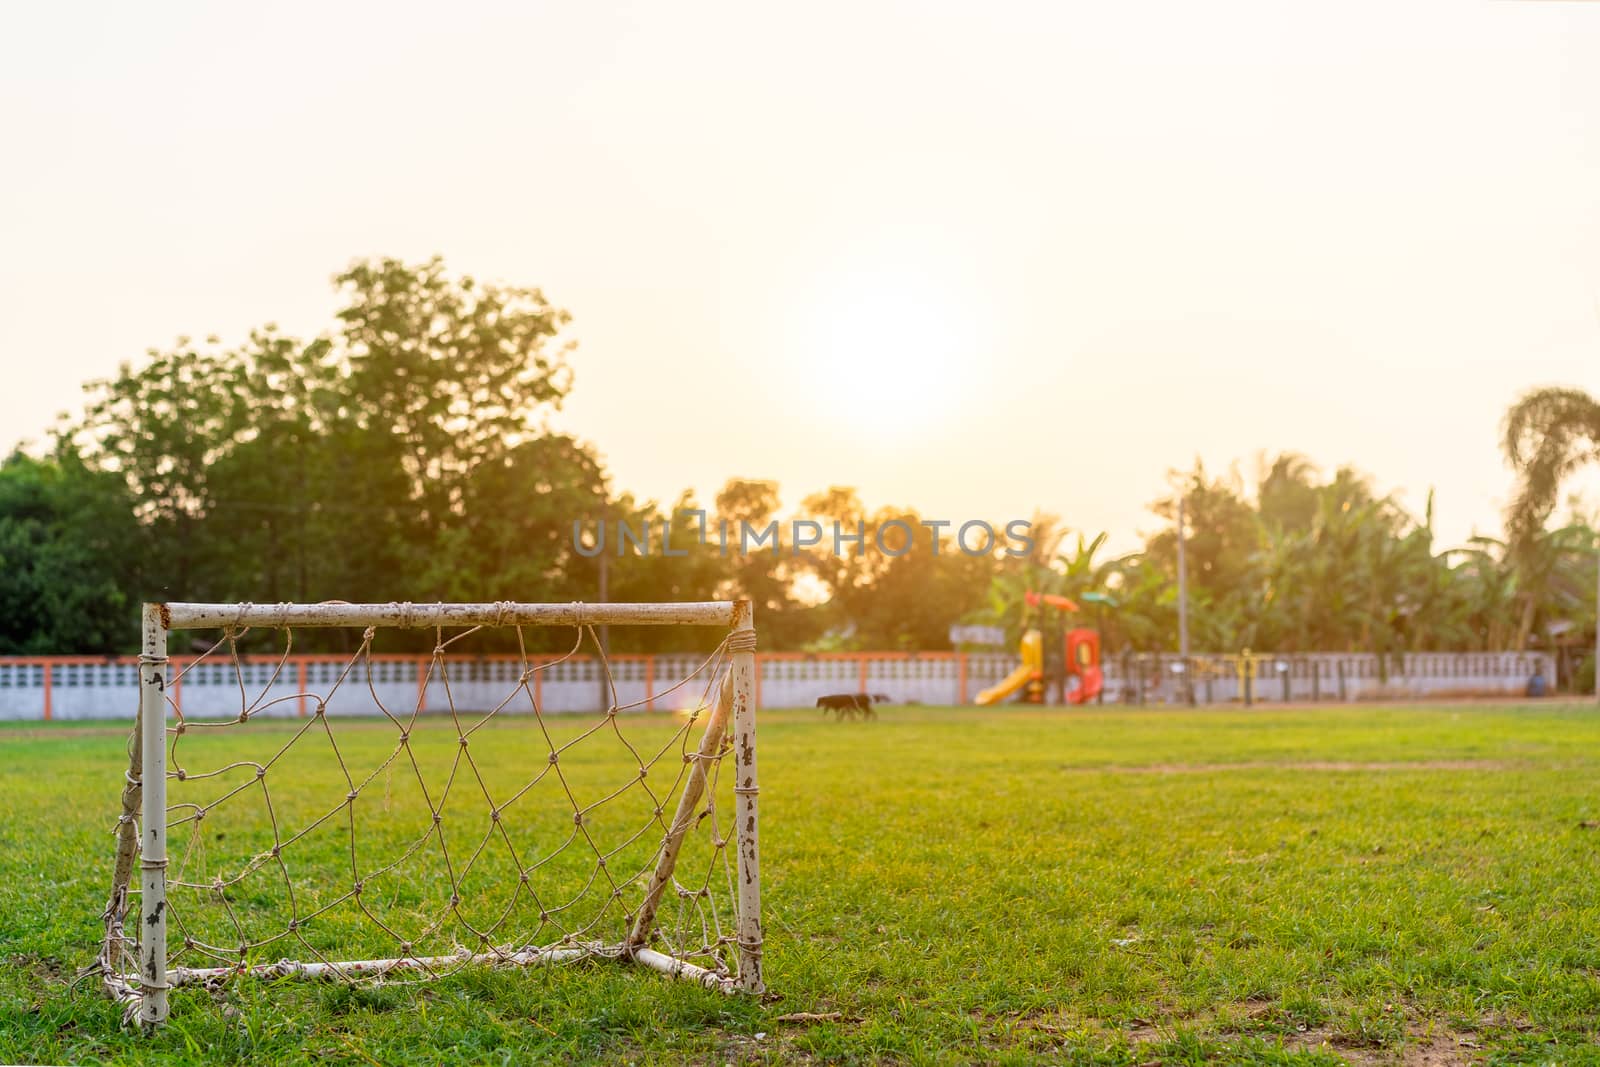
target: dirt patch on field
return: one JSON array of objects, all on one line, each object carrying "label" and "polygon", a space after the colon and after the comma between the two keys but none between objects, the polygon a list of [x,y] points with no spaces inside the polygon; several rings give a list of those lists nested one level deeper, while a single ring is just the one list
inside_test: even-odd
[{"label": "dirt patch on field", "polygon": [[1485,771],[1504,771],[1511,765],[1506,762],[1495,760],[1431,760],[1427,761],[1312,761],[1282,762],[1260,761],[1205,764],[1165,763],[1142,765],[1065,766],[1063,770],[1075,772],[1101,772],[1119,774],[1192,774],[1235,771],[1285,770],[1323,772]]},{"label": "dirt patch on field", "polygon": [[1404,1044],[1395,1048],[1352,1046],[1349,1041],[1331,1030],[1319,1029],[1284,1037],[1283,1047],[1294,1052],[1320,1050],[1333,1054],[1354,1067],[1460,1067],[1481,1062],[1483,1054],[1475,1042],[1461,1035],[1438,1031],[1428,1035],[1414,1034],[1408,1037]]}]

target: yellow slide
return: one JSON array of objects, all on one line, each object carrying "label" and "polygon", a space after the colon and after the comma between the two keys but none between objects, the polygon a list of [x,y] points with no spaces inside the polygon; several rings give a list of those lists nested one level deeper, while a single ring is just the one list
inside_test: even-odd
[{"label": "yellow slide", "polygon": [[993,705],[1012,695],[1028,683],[1042,676],[1042,633],[1035,628],[1024,632],[1020,645],[1022,664],[997,684],[978,693],[975,700],[978,705]]}]

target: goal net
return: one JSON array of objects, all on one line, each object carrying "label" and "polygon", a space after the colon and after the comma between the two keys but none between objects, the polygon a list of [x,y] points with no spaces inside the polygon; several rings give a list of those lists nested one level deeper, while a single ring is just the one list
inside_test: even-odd
[{"label": "goal net", "polygon": [[[633,963],[726,992],[763,990],[755,736],[755,634],[748,602],[672,604],[153,604],[144,606],[138,723],[131,740],[112,887],[96,969],[129,1018],[153,1027],[166,1020],[172,989],[254,975],[360,982],[428,981],[473,966],[535,966],[591,958]],[[716,627],[707,649],[640,701],[623,701],[595,627],[628,625]],[[579,661],[594,665],[594,711],[555,713],[541,696],[546,674]],[[294,648],[296,632],[338,627],[347,653],[314,657],[314,680]],[[561,628],[565,653],[530,653],[533,627]],[[181,631],[196,654],[169,661],[168,633]],[[432,652],[416,653],[418,629],[432,638]]]}]

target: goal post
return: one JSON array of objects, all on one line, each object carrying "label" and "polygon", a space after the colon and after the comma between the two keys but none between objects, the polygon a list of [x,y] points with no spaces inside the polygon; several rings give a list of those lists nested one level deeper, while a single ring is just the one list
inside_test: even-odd
[{"label": "goal post", "polygon": [[[726,992],[763,992],[754,623],[749,601],[691,603],[147,604],[143,607],[138,710],[116,829],[117,848],[96,971],[129,1020],[153,1029],[167,1020],[172,989],[254,975],[347,981],[423,981],[473,965],[532,966],[595,957],[630,963]],[[714,648],[645,700],[624,702],[594,626],[710,626],[723,631]],[[545,671],[592,662],[611,699],[599,712],[556,712],[540,694]],[[356,652],[326,657],[316,678],[286,670],[297,629],[344,628]],[[432,655],[386,655],[384,639],[415,629],[433,631]],[[565,655],[530,654],[526,631],[536,627],[565,629],[572,639]],[[212,630],[178,671],[168,657],[169,634]],[[184,685],[214,699],[184,715]],[[488,640],[516,652],[485,654]]]}]

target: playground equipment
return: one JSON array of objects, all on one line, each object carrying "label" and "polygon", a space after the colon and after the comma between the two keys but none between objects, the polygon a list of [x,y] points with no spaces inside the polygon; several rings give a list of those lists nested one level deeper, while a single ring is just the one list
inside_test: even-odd
[{"label": "playground equipment", "polygon": [[[1014,696],[1022,702],[1045,703],[1050,689],[1056,690],[1057,702],[1081,704],[1098,697],[1103,684],[1100,639],[1097,631],[1085,627],[1061,631],[1058,618],[1038,610],[1047,606],[1062,614],[1079,612],[1079,605],[1067,597],[1030,591],[1025,594],[1024,601],[1030,615],[1038,611],[1050,638],[1038,626],[1025,629],[1019,647],[1022,664],[996,685],[977,693],[976,704],[991,705]],[[1077,677],[1078,685],[1067,689],[1067,677]]]}]

